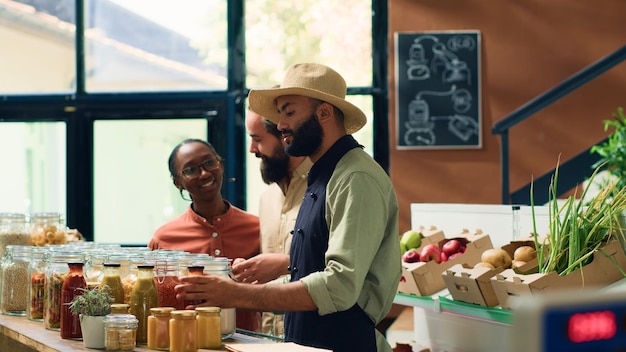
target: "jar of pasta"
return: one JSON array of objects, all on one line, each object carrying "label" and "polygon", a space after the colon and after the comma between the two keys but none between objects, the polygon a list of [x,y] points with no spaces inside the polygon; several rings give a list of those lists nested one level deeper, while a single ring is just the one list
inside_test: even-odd
[{"label": "jar of pasta", "polygon": [[36,246],[43,246],[52,244],[54,245],[67,243],[67,229],[62,220],[61,214],[56,212],[46,212],[42,213],[35,213],[31,215],[30,224],[30,244]]},{"label": "jar of pasta", "polygon": [[62,291],[63,284],[69,271],[68,263],[77,263],[84,262],[84,256],[82,253],[63,250],[50,250],[46,264],[45,298],[44,301],[44,316],[43,314],[44,325],[46,329],[59,331],[61,322],[61,313]]},{"label": "jar of pasta", "polygon": [[0,213],[0,258],[4,257],[6,245],[30,245],[30,235],[27,227],[25,214],[15,213]]},{"label": "jar of pasta", "polygon": [[42,321],[44,314],[45,283],[46,273],[46,267],[47,247],[31,247],[30,256],[30,261],[28,271],[29,283],[28,298],[27,319],[34,321]]},{"label": "jar of pasta", "polygon": [[8,315],[25,316],[28,305],[27,297],[29,284],[28,269],[30,257],[30,246],[7,245],[6,249],[6,253],[2,261],[1,267],[2,277],[1,285],[0,306],[2,313]]}]

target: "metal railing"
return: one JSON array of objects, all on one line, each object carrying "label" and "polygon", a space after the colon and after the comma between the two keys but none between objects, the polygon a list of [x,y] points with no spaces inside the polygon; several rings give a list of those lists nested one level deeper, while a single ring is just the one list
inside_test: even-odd
[{"label": "metal railing", "polygon": [[[508,133],[511,128],[590,81],[617,65],[626,60],[626,45],[576,73],[559,84],[526,103],[499,121],[495,123],[492,129],[492,134],[501,134],[501,166],[502,188],[502,204],[530,204],[530,184],[512,193],[510,192],[509,177],[509,138]],[[559,167],[559,182],[557,190],[561,194],[569,190],[592,173],[591,167],[600,157],[591,154],[588,149],[571,159],[561,163]],[[555,172],[553,170],[532,181],[536,188],[545,186],[545,190],[549,186],[551,175]],[[548,195],[545,191],[545,199],[540,195],[535,195],[535,204],[542,204],[548,201]]]}]

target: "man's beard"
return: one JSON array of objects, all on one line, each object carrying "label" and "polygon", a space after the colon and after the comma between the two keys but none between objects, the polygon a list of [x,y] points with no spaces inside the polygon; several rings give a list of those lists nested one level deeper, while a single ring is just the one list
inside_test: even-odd
[{"label": "man's beard", "polygon": [[292,131],[292,139],[291,143],[286,145],[285,150],[290,156],[309,156],[319,149],[322,141],[323,131],[318,119],[314,112],[306,121],[295,130]]},{"label": "man's beard", "polygon": [[261,157],[261,175],[264,182],[268,184],[281,181],[290,176],[289,173],[289,157],[283,149],[281,144],[274,151],[273,156],[257,155],[257,156]]}]

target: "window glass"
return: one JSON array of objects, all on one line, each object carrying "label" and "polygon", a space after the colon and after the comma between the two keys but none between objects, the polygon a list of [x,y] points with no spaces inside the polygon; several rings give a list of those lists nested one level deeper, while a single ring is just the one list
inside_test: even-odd
[{"label": "window glass", "polygon": [[226,73],[227,69],[227,35],[226,0],[92,0],[86,2],[86,89],[91,92],[166,91],[223,90],[227,87]]},{"label": "window glass", "polygon": [[75,91],[76,87],[75,32],[75,1],[58,1],[0,1],[0,36],[3,46],[0,62],[0,94],[27,94],[66,93]]},{"label": "window glass", "polygon": [[182,199],[170,176],[167,162],[172,149],[183,140],[189,138],[198,138],[206,140],[208,127],[206,119],[173,119],[169,120],[153,120],[95,121],[94,129],[94,241],[106,243],[147,244],[157,228],[185,211],[190,203]]},{"label": "window glass", "polygon": [[247,86],[252,88],[257,87],[267,87],[280,83],[287,67],[297,62],[316,62],[332,67],[344,77],[348,86],[372,86],[372,6],[371,1],[355,0],[328,0],[324,1],[314,0],[288,1],[246,0],[245,5]]},{"label": "window glass", "polygon": [[3,172],[0,178],[0,212],[34,213],[39,212],[58,212],[62,214],[66,214],[66,127],[64,122],[40,122],[16,123],[2,122],[0,126],[0,152]]}]

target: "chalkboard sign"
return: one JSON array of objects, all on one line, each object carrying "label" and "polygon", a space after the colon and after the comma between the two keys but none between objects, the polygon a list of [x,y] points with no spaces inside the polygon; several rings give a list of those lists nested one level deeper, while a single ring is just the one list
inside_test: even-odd
[{"label": "chalkboard sign", "polygon": [[482,148],[480,87],[480,33],[476,31],[452,31],[436,32],[428,31],[416,33],[395,33],[395,66],[397,126],[397,149],[459,149]]}]

